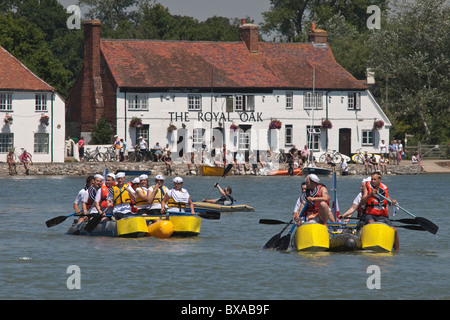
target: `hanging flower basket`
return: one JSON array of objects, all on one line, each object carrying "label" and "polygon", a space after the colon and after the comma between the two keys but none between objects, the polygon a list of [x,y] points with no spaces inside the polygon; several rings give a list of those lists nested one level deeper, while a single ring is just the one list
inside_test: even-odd
[{"label": "hanging flower basket", "polygon": [[175,125],[171,124],[170,124],[167,129],[167,132],[170,133],[175,130],[177,130],[177,127]]},{"label": "hanging flower basket", "polygon": [[42,124],[46,126],[50,125],[49,124],[49,117],[46,115],[42,115],[39,121],[40,121],[40,124]]},{"label": "hanging flower basket", "polygon": [[281,121],[274,119],[276,120],[272,120],[269,125],[269,129],[280,129],[282,125]]},{"label": "hanging flower basket", "polygon": [[322,122],[321,127],[324,129],[330,129],[332,128],[332,124],[330,120],[328,119],[324,119]]},{"label": "hanging flower basket", "polygon": [[132,117],[132,118],[129,125],[131,126],[129,127],[137,127],[137,128],[142,126],[142,120],[140,118],[136,117]]},{"label": "hanging flower basket", "polygon": [[5,125],[11,125],[13,123],[13,119],[12,115],[10,115],[6,114],[4,118],[4,121]]},{"label": "hanging flower basket", "polygon": [[234,124],[234,123],[230,125],[230,130],[233,130],[231,131],[236,132],[238,129],[239,131],[239,126]]},{"label": "hanging flower basket", "polygon": [[382,128],[383,128],[384,124],[384,121],[380,120],[376,120],[375,122],[374,120],[374,126],[373,124],[374,129],[379,130]]}]

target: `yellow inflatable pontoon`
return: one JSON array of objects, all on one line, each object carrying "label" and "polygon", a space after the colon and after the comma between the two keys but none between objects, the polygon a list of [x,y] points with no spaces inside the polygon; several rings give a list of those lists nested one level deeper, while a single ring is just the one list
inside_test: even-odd
[{"label": "yellow inflatable pontoon", "polygon": [[324,251],[329,249],[329,235],[327,227],[314,221],[312,221],[303,224],[297,228],[297,230],[294,236],[293,246],[295,250],[302,251]]},{"label": "yellow inflatable pontoon", "polygon": [[361,242],[363,250],[370,250],[378,252],[388,252],[392,251],[395,235],[395,230],[391,227],[383,223],[379,222],[375,222],[366,225],[362,227],[361,234]]}]

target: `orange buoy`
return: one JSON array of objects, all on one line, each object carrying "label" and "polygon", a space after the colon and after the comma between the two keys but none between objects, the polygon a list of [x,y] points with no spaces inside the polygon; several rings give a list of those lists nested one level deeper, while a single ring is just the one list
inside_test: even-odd
[{"label": "orange buoy", "polygon": [[173,234],[174,230],[174,228],[173,223],[167,220],[160,220],[158,221],[153,223],[148,226],[148,235],[160,238],[168,238]]}]

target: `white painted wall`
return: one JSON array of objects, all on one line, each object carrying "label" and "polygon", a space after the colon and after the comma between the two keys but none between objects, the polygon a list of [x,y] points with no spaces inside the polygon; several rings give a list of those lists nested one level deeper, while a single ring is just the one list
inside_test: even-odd
[{"label": "white painted wall", "polygon": [[[35,96],[36,92],[18,92],[13,92],[12,111],[1,111],[0,114],[1,119],[0,126],[1,133],[14,133],[14,146],[16,149],[16,153],[21,153],[21,148],[24,148],[32,154],[33,162],[64,162],[65,142],[64,144],[65,134],[65,104],[62,98],[58,94],[54,94],[50,92],[38,92],[47,94],[47,112],[35,111]],[[48,133],[49,139],[49,148],[48,153],[36,153],[34,149],[34,133]],[[5,125],[3,119],[6,114],[13,115],[13,125]],[[49,116],[49,126],[41,125],[39,120],[42,114]],[[0,153],[0,161],[6,162],[7,151],[6,153]]]},{"label": "white painted wall", "polygon": [[[370,152],[379,152],[379,144],[383,138],[388,143],[391,123],[368,91],[361,92],[361,110],[355,111],[347,109],[348,96],[346,91],[333,91],[329,92],[321,91],[323,95],[322,102],[323,110],[304,110],[304,91],[293,91],[293,110],[286,109],[286,91],[277,90],[270,93],[243,93],[254,95],[255,109],[253,113],[244,114],[236,112],[226,113],[226,96],[236,94],[212,93],[202,93],[202,112],[188,111],[188,94],[179,92],[173,93],[148,93],[148,111],[131,111],[126,108],[125,94],[117,91],[117,133],[119,137],[127,140],[130,147],[135,143],[136,129],[129,127],[129,122],[133,116],[141,118],[144,124],[149,124],[150,139],[149,148],[153,147],[157,141],[164,147],[168,142],[173,152],[177,150],[175,134],[167,134],[167,128],[171,122],[180,129],[183,123],[188,131],[188,147],[192,147],[192,132],[194,128],[204,128],[207,132],[222,124],[220,116],[225,112],[225,142],[229,150],[238,151],[238,134],[228,129],[232,123],[239,125],[251,125],[251,148],[258,150],[267,150],[269,146],[269,124],[272,118],[280,120],[284,126],[279,130],[275,130],[275,140],[272,144],[272,149],[277,151],[281,148],[286,151],[293,147],[285,145],[285,124],[293,125],[294,138],[293,143],[300,150],[307,142],[306,126],[312,125],[320,126],[322,119],[329,118],[333,124],[333,128],[328,130],[328,150],[339,150],[339,128],[351,128],[351,153],[356,153],[358,149]],[[375,131],[375,145],[362,146],[362,130],[372,130],[374,121],[379,119],[385,121],[385,127]],[[317,157],[325,151],[326,137],[323,131],[320,140],[320,151],[314,152]],[[210,117],[212,110],[219,118]],[[207,136],[206,143],[209,148],[209,140]]]}]

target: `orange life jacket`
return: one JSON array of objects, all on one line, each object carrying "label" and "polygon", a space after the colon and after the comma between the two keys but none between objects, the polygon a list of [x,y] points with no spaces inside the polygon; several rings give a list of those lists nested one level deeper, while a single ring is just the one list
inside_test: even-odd
[{"label": "orange life jacket", "polygon": [[[319,212],[320,202],[322,201],[315,201],[312,203],[307,202],[308,207],[307,208],[306,215],[306,219],[307,221],[315,219]],[[313,190],[309,196],[314,197],[322,197],[322,188],[326,188],[326,186],[322,184],[317,185],[317,190]],[[327,200],[326,203],[329,204],[329,200]]]},{"label": "orange life jacket", "polygon": [[[369,215],[384,216],[388,216],[388,211],[387,207],[388,201],[376,195],[372,196],[367,200],[366,209],[365,213]],[[389,197],[388,192],[388,187],[382,183],[380,183],[378,192],[382,195],[387,198]],[[367,189],[369,193],[371,193],[373,189],[369,180],[368,182],[367,180],[366,185]]]}]

